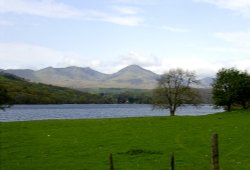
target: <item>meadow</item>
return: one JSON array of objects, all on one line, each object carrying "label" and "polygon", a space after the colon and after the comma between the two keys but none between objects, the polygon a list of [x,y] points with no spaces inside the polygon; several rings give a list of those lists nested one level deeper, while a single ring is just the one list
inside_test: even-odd
[{"label": "meadow", "polygon": [[165,170],[169,169],[171,151],[175,153],[175,158],[176,170],[211,170],[211,137],[213,133],[219,133],[220,164],[222,170],[250,170],[250,110],[235,111],[203,116],[184,116],[162,117],[123,118],[101,119],[63,120],[54,120],[0,123],[0,162],[1,170],[58,170],[105,170],[109,169],[109,154],[113,153],[114,164],[115,170]]}]

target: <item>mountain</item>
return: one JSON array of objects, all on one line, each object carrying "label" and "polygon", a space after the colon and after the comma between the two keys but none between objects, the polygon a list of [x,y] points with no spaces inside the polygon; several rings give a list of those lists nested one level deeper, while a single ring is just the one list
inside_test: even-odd
[{"label": "mountain", "polygon": [[109,75],[104,81],[105,84],[112,86],[112,85],[116,87],[127,88],[147,89],[150,89],[155,87],[156,81],[156,79],[160,76],[156,74],[137,65],[130,65],[113,74]]},{"label": "mountain", "polygon": [[[64,87],[68,87],[77,89],[96,88],[120,88],[143,89],[151,89],[155,88],[158,79],[160,75],[156,74],[137,65],[131,65],[122,69],[115,73],[111,74],[105,74],[94,70],[88,67],[83,68],[74,66],[63,68],[58,68],[48,67],[37,71],[26,69],[20,70],[4,70],[4,72],[10,73],[31,81],[60,86]],[[201,80],[203,87],[210,88],[209,84],[212,80],[212,78],[206,78]]]},{"label": "mountain", "polygon": [[84,68],[76,67],[71,66],[73,67],[61,68],[54,68],[50,67],[40,70],[39,70],[34,73],[35,77],[35,79],[30,79],[33,81],[56,85],[66,87],[76,88],[78,89],[83,88],[87,88],[95,86],[99,84],[98,82],[105,78],[107,75],[96,71],[88,67]]},{"label": "mountain", "polygon": [[89,80],[99,80],[103,79],[106,75],[106,74],[101,73],[94,70],[88,67],[84,68],[72,66],[73,67],[61,68],[54,68],[50,67],[40,70],[35,73],[37,77],[42,78],[42,77],[50,75],[52,79],[52,75],[54,78],[54,76],[64,78],[76,80],[82,80],[80,79]]},{"label": "mountain", "polygon": [[[117,80],[132,80],[132,82],[135,78],[136,80],[143,79],[149,79],[154,80],[158,78],[160,76],[156,74],[137,65],[131,65],[122,69],[116,73],[113,74],[108,77],[109,81],[110,79]],[[135,83],[136,85],[136,82]]]},{"label": "mountain", "polygon": [[16,76],[21,77],[28,80],[36,80],[35,74],[34,76],[35,71],[28,69],[10,69],[8,70],[3,70],[4,72],[16,75]]},{"label": "mountain", "polygon": [[215,79],[210,77],[206,77],[200,80],[202,86],[207,88],[211,88],[211,86],[214,80]]}]

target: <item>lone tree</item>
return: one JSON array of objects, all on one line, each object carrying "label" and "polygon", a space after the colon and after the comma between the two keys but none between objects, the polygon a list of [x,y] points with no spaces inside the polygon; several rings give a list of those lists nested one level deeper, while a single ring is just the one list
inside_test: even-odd
[{"label": "lone tree", "polygon": [[213,96],[214,104],[217,106],[224,106],[225,110],[230,111],[233,104],[238,104],[242,105],[243,108],[247,108],[249,104],[250,98],[250,77],[248,73],[246,72],[242,72],[234,68],[228,68],[230,69],[221,68],[216,75],[216,80],[215,78],[213,85],[212,83],[213,89]]},{"label": "lone tree", "polygon": [[157,88],[154,89],[153,94],[153,106],[157,108],[164,109],[169,109],[171,114],[169,115],[174,116],[177,108],[185,104],[198,104],[200,101],[200,96],[197,91],[190,87],[193,85],[198,84],[198,82],[194,73],[195,72],[185,71],[182,69],[177,69],[172,69],[167,72],[161,76],[158,80],[158,84]]}]

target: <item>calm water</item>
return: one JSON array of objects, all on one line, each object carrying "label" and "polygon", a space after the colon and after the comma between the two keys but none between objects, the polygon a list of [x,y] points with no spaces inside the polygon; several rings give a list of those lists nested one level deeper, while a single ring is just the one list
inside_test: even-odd
[{"label": "calm water", "polygon": [[[168,110],[157,110],[159,109],[152,110],[152,105],[138,104],[67,104],[65,105],[16,105],[5,111],[0,111],[0,122],[20,121],[33,120],[59,119],[71,119],[94,118],[110,118],[133,117],[156,116],[165,116],[169,115]],[[209,105],[203,105],[198,107],[188,106],[179,108],[175,114],[181,116],[185,115],[189,115],[193,116],[198,115],[203,115],[210,114],[223,111],[222,109],[213,109],[213,107]]]}]

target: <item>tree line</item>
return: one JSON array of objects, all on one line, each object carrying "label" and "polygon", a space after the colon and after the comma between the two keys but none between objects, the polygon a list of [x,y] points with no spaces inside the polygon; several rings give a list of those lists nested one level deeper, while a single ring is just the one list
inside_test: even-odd
[{"label": "tree line", "polygon": [[249,107],[250,105],[250,76],[248,72],[244,71],[245,72],[235,69],[237,68],[231,68],[227,69],[223,68],[216,74],[216,78],[212,85],[213,89],[213,100],[215,105],[218,106],[222,106],[226,109],[224,110],[230,111],[233,105],[234,106],[240,106],[245,109]]},{"label": "tree line", "polygon": [[[194,72],[186,71],[182,69],[171,69],[160,77],[158,80],[158,86],[154,89],[153,96],[153,103],[154,107],[162,109],[167,109],[170,111],[170,115],[174,116],[177,108],[185,104],[192,104],[196,105],[201,103],[201,94],[196,90],[190,87],[194,85],[198,85],[199,81],[197,80]],[[227,68],[223,68],[217,72],[216,77],[212,85],[212,92],[213,104],[216,106],[222,106],[225,110],[230,111],[233,106],[241,107],[245,109],[249,108],[250,102],[250,76],[248,72],[244,72],[233,68],[225,69]]]}]

